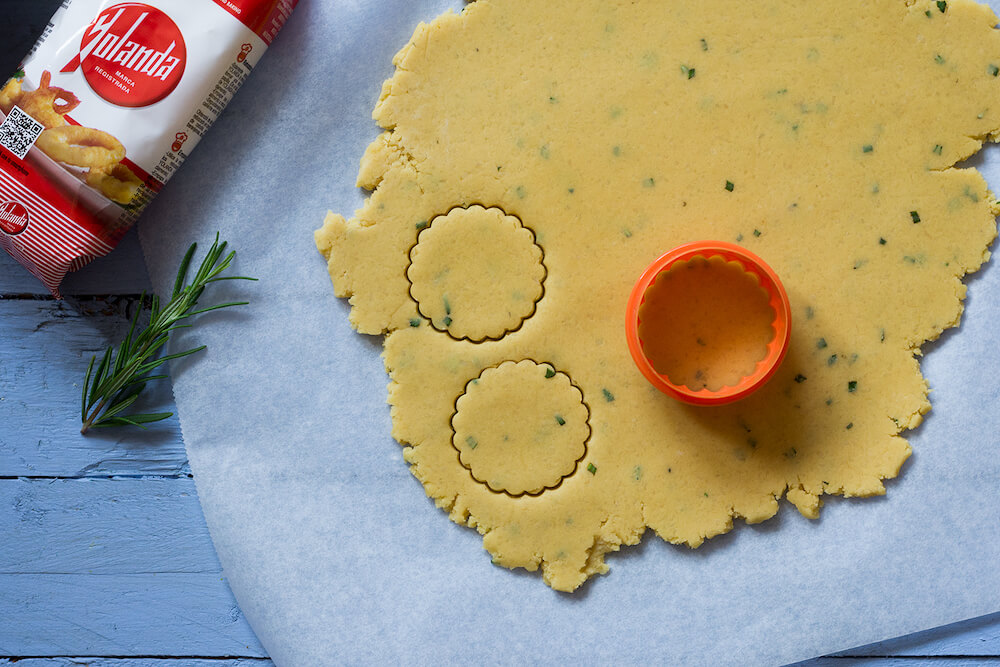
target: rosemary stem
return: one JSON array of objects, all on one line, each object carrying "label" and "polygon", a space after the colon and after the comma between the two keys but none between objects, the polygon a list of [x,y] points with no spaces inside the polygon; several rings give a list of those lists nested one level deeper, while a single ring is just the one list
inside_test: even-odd
[{"label": "rosemary stem", "polygon": [[106,397],[101,400],[96,407],[90,414],[87,419],[83,424],[80,433],[85,435],[89,430],[110,398]]},{"label": "rosemary stem", "polygon": [[166,374],[153,372],[168,361],[191,355],[204,349],[204,345],[172,354],[164,354],[164,346],[168,344],[172,332],[193,326],[180,321],[211,311],[246,304],[247,302],[229,302],[198,309],[196,305],[209,283],[221,280],[256,280],[245,276],[220,276],[230,265],[235,255],[232,251],[223,257],[227,244],[217,236],[191,280],[187,280],[196,244],[192,244],[183,258],[170,297],[163,306],[156,295],[151,296],[149,324],[137,331],[137,325],[145,300],[141,298],[126,336],[116,348],[109,347],[95,370],[96,355],[90,360],[82,391],[81,434],[87,434],[92,428],[129,425],[145,428],[145,424],[161,421],[171,416],[168,412],[122,414],[136,401],[148,382],[166,378]]}]

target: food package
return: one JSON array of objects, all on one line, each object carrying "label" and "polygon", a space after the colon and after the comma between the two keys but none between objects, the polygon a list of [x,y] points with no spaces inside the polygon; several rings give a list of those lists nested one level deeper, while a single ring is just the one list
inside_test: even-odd
[{"label": "food package", "polygon": [[112,0],[65,0],[20,68],[0,91],[0,245],[31,272],[57,297],[63,276],[111,250],[190,153],[252,71],[292,11],[298,0],[152,0],[116,3]]}]

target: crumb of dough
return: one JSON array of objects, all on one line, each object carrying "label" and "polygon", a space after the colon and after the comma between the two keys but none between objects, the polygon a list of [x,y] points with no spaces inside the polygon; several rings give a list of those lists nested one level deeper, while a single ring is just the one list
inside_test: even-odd
[{"label": "crumb of dough", "polygon": [[[537,570],[555,590],[573,591],[593,574],[606,572],[604,555],[639,541],[648,526],[667,542],[693,547],[732,528],[734,518],[753,523],[773,517],[783,496],[808,518],[819,516],[822,495],[867,496],[885,493],[883,480],[895,477],[911,451],[901,432],[916,426],[931,406],[917,359],[920,346],[959,322],[965,289],[960,279],[983,265],[996,232],[997,203],[977,171],[953,167],[1000,134],[1000,39],[992,11],[968,0],[951,0],[944,11],[928,0],[721,3],[712,1],[480,0],[419,27],[395,59],[396,74],[385,83],[373,117],[386,130],[365,153],[357,182],[372,194],[351,220],[331,213],[315,237],[339,297],[351,297],[351,323],[361,333],[384,334],[393,430],[414,475],[452,520],[477,528],[495,564]],[[735,404],[711,408],[685,406],[653,389],[631,362],[623,332],[625,304],[635,279],[654,258],[678,244],[704,237],[741,243],[773,266],[787,288],[794,313],[791,348],[777,375],[759,392]],[[484,211],[495,212],[491,241],[477,246],[455,221]],[[427,240],[427,262],[413,260],[410,251]]]}]

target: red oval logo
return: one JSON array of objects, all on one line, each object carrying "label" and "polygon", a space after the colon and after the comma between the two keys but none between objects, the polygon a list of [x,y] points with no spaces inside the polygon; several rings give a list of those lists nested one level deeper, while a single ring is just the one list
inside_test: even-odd
[{"label": "red oval logo", "polygon": [[10,201],[0,202],[0,230],[9,235],[16,235],[21,233],[27,228],[29,221],[29,217],[27,209],[18,202]]},{"label": "red oval logo", "polygon": [[104,9],[83,33],[79,61],[87,81],[96,94],[112,104],[131,108],[148,106],[162,100],[174,90],[182,78],[186,64],[186,46],[179,28],[164,12],[148,5],[137,3],[122,3]]}]

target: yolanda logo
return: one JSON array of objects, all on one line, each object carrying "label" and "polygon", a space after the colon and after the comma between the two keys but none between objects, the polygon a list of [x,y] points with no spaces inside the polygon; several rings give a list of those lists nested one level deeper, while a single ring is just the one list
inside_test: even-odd
[{"label": "yolanda logo", "polygon": [[121,3],[103,10],[84,31],[80,51],[60,72],[67,73],[82,67],[84,77],[95,93],[112,104],[127,107],[145,107],[162,100],[174,90],[182,78],[186,62],[186,46],[182,35],[176,24],[159,9],[141,3]]},{"label": "yolanda logo", "polygon": [[28,226],[29,218],[27,209],[19,203],[11,201],[0,202],[0,230],[9,235],[17,235],[24,231]]}]

